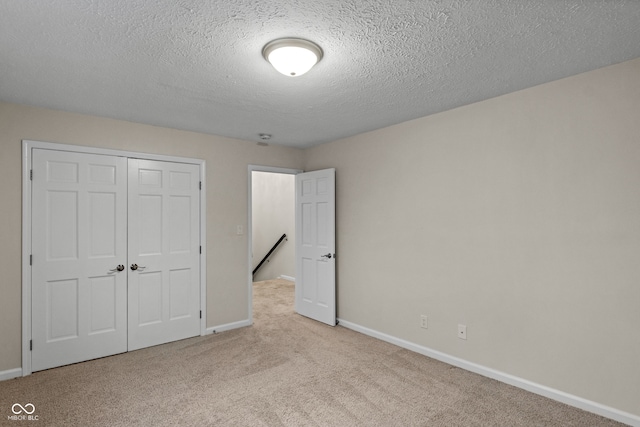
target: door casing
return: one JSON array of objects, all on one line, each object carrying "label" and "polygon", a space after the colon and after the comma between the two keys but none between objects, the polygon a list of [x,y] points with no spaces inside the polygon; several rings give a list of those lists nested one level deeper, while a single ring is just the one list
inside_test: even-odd
[{"label": "door casing", "polygon": [[31,299],[32,295],[31,282],[31,256],[32,250],[31,241],[32,193],[31,189],[32,149],[37,148],[52,150],[126,157],[162,161],[187,163],[199,165],[202,188],[200,194],[200,241],[202,248],[200,268],[200,305],[202,312],[202,317],[200,321],[200,334],[205,336],[206,330],[206,201],[206,165],[204,160],[198,159],[110,149],[27,140],[22,140],[22,162],[23,166],[22,177],[22,377],[32,373],[30,344],[31,340]]}]

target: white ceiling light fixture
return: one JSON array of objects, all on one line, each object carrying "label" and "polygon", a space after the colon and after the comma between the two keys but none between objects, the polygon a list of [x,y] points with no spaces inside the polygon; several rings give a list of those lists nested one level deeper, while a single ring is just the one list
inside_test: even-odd
[{"label": "white ceiling light fixture", "polygon": [[275,69],[286,76],[296,77],[304,74],[308,71],[318,62],[323,58],[323,50],[316,44],[307,40],[296,38],[283,38],[272,41],[265,45],[262,52],[265,59],[272,64]]}]

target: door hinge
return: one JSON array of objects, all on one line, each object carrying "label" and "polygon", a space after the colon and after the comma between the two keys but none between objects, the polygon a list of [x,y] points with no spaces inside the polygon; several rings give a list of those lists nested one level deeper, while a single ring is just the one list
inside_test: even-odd
[{"label": "door hinge", "polygon": [[202,246],[200,246],[199,249],[199,253],[202,254]]},{"label": "door hinge", "polygon": [[33,344],[31,339],[30,341],[30,350],[31,352],[33,348]]},{"label": "door hinge", "polygon": [[32,264],[32,258],[33,258],[32,254],[30,254],[30,267]]},{"label": "door hinge", "polygon": [[202,187],[202,181],[200,181],[199,184],[199,188],[201,191]]},{"label": "door hinge", "polygon": [[33,169],[31,169],[30,172],[30,180],[33,180]]},{"label": "door hinge", "polygon": [[202,319],[202,310],[200,310],[200,319]]}]

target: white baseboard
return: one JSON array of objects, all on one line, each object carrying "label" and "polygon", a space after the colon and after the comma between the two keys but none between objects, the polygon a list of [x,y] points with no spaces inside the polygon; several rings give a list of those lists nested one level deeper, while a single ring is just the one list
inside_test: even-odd
[{"label": "white baseboard", "polygon": [[14,369],[7,370],[3,371],[0,371],[0,381],[8,380],[11,379],[22,376],[23,372],[22,373],[22,368],[16,368]]},{"label": "white baseboard", "polygon": [[252,325],[252,322],[248,319],[240,321],[229,323],[221,325],[206,328],[206,334],[210,334],[223,332]]},{"label": "white baseboard", "polygon": [[[207,328],[204,335],[218,333],[235,329],[248,326],[251,326],[252,322],[248,319],[246,320],[224,324]],[[10,370],[0,371],[0,381],[8,380],[13,378],[20,377],[24,374],[22,368],[16,368]]]},{"label": "white baseboard", "polygon": [[288,281],[295,282],[295,278],[290,276],[285,275],[281,275],[280,274],[279,279],[283,279]]},{"label": "white baseboard", "polygon": [[545,386],[468,361],[377,331],[359,325],[342,319],[338,319],[340,325],[350,329],[395,345],[452,365],[499,381],[566,404],[593,413],[636,427],[640,427],[640,416],[629,413]]}]

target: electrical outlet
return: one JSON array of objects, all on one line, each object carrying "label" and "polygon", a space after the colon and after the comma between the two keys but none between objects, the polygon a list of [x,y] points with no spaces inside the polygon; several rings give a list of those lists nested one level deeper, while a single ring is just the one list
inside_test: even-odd
[{"label": "electrical outlet", "polygon": [[420,327],[426,329],[428,328],[428,319],[426,315],[421,315],[420,320]]},{"label": "electrical outlet", "polygon": [[243,227],[242,225],[237,225],[237,227],[236,231],[237,235],[243,235],[244,232]]},{"label": "electrical outlet", "polygon": [[466,325],[459,324],[458,327],[458,338],[461,339],[466,340],[467,338],[467,329]]}]

